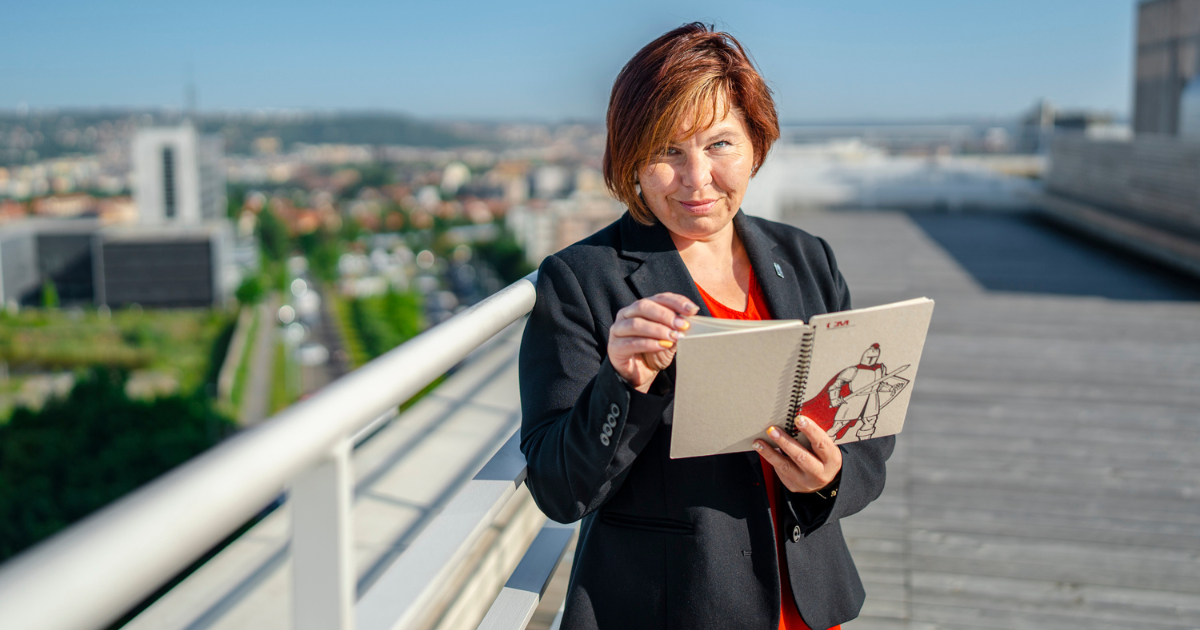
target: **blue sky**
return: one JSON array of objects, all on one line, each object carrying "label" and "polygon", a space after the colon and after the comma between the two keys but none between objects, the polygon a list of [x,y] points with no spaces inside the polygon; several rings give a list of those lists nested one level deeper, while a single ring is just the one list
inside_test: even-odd
[{"label": "blue sky", "polygon": [[688,20],[713,22],[736,35],[754,56],[775,92],[784,121],[1013,115],[1044,96],[1061,105],[1127,114],[1130,106],[1135,0],[840,0],[640,2],[288,2],[97,2],[40,0],[9,3],[0,22],[0,107],[181,106],[188,67],[193,69],[201,109],[286,109],[393,110],[433,118],[514,119],[602,119],[611,82],[627,58],[653,37]]}]

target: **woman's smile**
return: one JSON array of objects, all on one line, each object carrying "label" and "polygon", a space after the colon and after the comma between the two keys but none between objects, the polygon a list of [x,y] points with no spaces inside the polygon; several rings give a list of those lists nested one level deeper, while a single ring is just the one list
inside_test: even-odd
[{"label": "woman's smile", "polygon": [[688,211],[693,214],[700,215],[706,214],[714,208],[717,202],[717,199],[709,199],[705,200],[695,201],[675,200]]}]

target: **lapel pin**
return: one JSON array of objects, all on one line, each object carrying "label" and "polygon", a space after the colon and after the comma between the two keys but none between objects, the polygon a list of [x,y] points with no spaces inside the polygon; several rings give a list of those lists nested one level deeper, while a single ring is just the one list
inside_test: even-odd
[{"label": "lapel pin", "polygon": [[774,263],[774,268],[777,274],[780,278],[784,278],[784,276],[783,272],[779,263]]}]

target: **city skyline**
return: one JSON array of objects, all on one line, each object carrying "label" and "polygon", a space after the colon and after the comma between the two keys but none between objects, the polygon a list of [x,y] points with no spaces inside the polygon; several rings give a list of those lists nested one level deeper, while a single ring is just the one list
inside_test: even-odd
[{"label": "city skyline", "polygon": [[1064,1],[1048,5],[1025,0],[965,4],[931,0],[899,6],[876,0],[851,5],[752,3],[660,3],[647,7],[626,2],[577,8],[530,2],[519,8],[474,4],[454,10],[431,5],[403,7],[368,2],[338,9],[264,3],[251,8],[216,2],[201,10],[124,2],[93,6],[78,2],[30,3],[9,9],[9,33],[0,49],[9,61],[0,62],[0,110],[114,107],[183,108],[188,83],[196,85],[200,110],[390,111],[434,119],[517,120],[602,120],[610,83],[626,59],[653,37],[688,20],[703,20],[735,34],[752,53],[775,90],[782,121],[934,119],[1015,115],[1043,96],[1064,107],[1107,111],[1123,117],[1129,114],[1132,86],[1130,52],[1136,3],[1132,0]]}]

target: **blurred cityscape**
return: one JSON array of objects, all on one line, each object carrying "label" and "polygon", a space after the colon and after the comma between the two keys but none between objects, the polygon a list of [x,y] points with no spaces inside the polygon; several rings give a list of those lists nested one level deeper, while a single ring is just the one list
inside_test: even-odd
[{"label": "blurred cityscape", "polygon": [[[393,113],[278,111],[220,112],[184,109],[25,109],[0,112],[0,449],[0,562],[242,429],[258,423],[529,274],[544,257],[620,218],[625,208],[608,194],[600,171],[606,129],[598,121],[530,122],[429,121]],[[1062,108],[1042,99],[1007,117],[925,120],[794,122],[783,125],[781,140],[752,184],[743,207],[749,213],[785,221],[831,212],[904,211],[954,255],[962,232],[938,222],[948,217],[1000,217],[1069,233],[1150,268],[1138,289],[1125,292],[1106,282],[1065,281],[1052,291],[1124,299],[1200,301],[1200,0],[1156,0],[1138,4],[1132,113]],[[991,290],[1038,291],[1054,281],[1040,268],[1018,287],[979,281]],[[43,501],[44,479],[57,476],[61,502]],[[62,440],[54,433],[88,424],[87,440]],[[118,412],[137,419],[117,428],[104,420]],[[978,230],[1010,229],[1013,224],[990,223]],[[149,444],[171,445],[148,455]],[[62,490],[84,486],[81,496]]]}]

